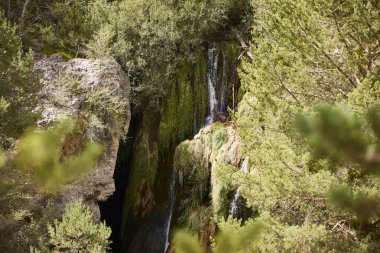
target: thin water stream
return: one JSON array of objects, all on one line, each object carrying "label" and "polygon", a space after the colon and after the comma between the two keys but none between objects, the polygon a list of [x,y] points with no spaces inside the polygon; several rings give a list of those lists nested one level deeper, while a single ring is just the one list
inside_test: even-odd
[{"label": "thin water stream", "polygon": [[206,119],[206,125],[208,125],[214,122],[215,121],[218,108],[218,103],[216,95],[216,89],[218,82],[217,82],[218,60],[218,53],[217,48],[213,47],[208,49],[208,69],[207,73],[208,85],[209,107],[209,114]]},{"label": "thin water stream", "polygon": [[[160,200],[157,202],[149,214],[144,219],[136,220],[131,216],[125,216],[129,219],[127,227],[128,238],[124,235],[122,240],[118,240],[120,233],[120,222],[116,223],[120,218],[122,211],[122,204],[126,194],[121,194],[125,188],[128,180],[119,181],[117,191],[113,200],[106,203],[102,209],[103,217],[108,223],[112,222],[113,229],[116,228],[113,238],[115,241],[113,248],[113,252],[130,253],[166,253],[170,248],[170,234],[173,221],[173,212],[175,205],[177,194],[178,178],[174,170],[169,169],[172,163],[172,155],[168,155],[160,158],[161,178],[157,182],[157,187],[162,189]],[[229,86],[229,67],[227,58],[217,46],[218,45],[214,45],[207,49],[207,88],[208,106],[207,115],[197,115],[203,118],[206,126],[216,122],[221,113],[225,113],[228,102],[227,97]],[[128,169],[131,165],[133,160],[133,149],[134,145],[133,142],[128,150],[130,154],[129,162],[125,163],[122,167]],[[119,204],[117,210],[113,208],[109,208],[109,205],[116,206],[116,200]],[[195,124],[194,129],[196,134],[200,129]],[[133,132],[139,133],[137,127]],[[152,126],[152,133],[156,130]],[[142,124],[134,124],[138,127]],[[121,177],[126,178],[122,174]]]},{"label": "thin water stream", "polygon": [[[234,195],[233,199],[231,203],[229,214],[231,216],[234,218],[239,218],[237,219],[243,218],[245,210],[244,200],[240,193],[241,191],[240,186],[236,191]],[[241,165],[241,170],[246,173],[249,173],[249,159],[250,158],[246,157]]]},{"label": "thin water stream", "polygon": [[[225,95],[227,87],[227,61],[226,56],[223,55],[223,70],[221,83],[218,79],[218,67],[219,53],[217,48],[214,46],[207,50],[208,65],[207,66],[207,78],[208,94],[209,102],[208,100],[209,109],[208,114],[205,120],[207,125],[214,123],[217,119],[217,114],[224,111],[225,105]],[[172,216],[176,194],[176,175],[172,175],[173,179],[170,196],[168,200],[170,207],[167,223],[166,232],[166,236],[165,249],[164,253],[168,251],[169,245],[169,238]],[[216,92],[219,91],[219,93]],[[219,96],[216,95],[219,94]]]}]

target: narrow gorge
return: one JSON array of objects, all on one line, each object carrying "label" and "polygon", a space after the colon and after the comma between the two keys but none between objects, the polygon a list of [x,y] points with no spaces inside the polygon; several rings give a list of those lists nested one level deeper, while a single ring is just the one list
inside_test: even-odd
[{"label": "narrow gorge", "polygon": [[[181,221],[183,217],[183,175],[173,165],[177,163],[174,155],[178,144],[187,139],[191,139],[205,128],[210,128],[215,121],[222,126],[229,118],[227,109],[233,110],[238,97],[239,80],[237,76],[238,58],[241,52],[238,43],[231,41],[217,41],[205,46],[205,49],[199,51],[196,62],[183,65],[177,73],[176,82],[171,85],[170,90],[165,98],[159,111],[149,108],[139,112],[132,113],[131,127],[125,141],[121,142],[115,174],[116,191],[107,202],[100,204],[103,219],[112,227],[113,232],[112,239],[114,252],[170,252],[170,238],[172,229],[184,225]],[[205,205],[211,206],[211,174],[207,174],[205,179],[207,185],[202,193]],[[207,168],[201,173],[205,173],[211,168]]]}]

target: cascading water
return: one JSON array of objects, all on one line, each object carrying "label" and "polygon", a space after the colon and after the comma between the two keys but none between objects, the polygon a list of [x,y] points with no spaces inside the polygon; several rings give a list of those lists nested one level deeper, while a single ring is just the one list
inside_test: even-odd
[{"label": "cascading water", "polygon": [[175,202],[177,190],[177,177],[176,173],[173,173],[172,179],[168,193],[168,198],[163,205],[158,208],[149,218],[142,223],[140,228],[136,235],[127,252],[130,253],[166,253],[168,250],[170,245],[169,240],[170,230]]},{"label": "cascading water", "polygon": [[[180,178],[173,168],[173,159],[176,145],[199,132],[200,128],[219,120],[224,122],[225,118],[226,108],[231,105],[230,101],[234,94],[230,84],[236,84],[234,77],[236,64],[229,54],[224,54],[224,45],[216,41],[213,46],[209,47],[199,60],[199,64],[194,65],[185,73],[181,72],[179,81],[184,83],[176,83],[175,88],[180,90],[172,96],[180,101],[183,95],[193,98],[193,108],[194,115],[179,115],[177,111],[172,116],[173,110],[162,107],[166,110],[146,110],[136,113],[130,131],[132,141],[128,145],[128,152],[120,152],[120,161],[126,160],[118,167],[124,174],[115,172],[117,184],[117,191],[114,200],[102,206],[102,216],[108,223],[112,224],[114,244],[113,251],[123,253],[164,253],[171,251],[169,239],[172,225],[177,223],[176,218],[179,213],[175,199],[181,199]],[[160,122],[166,118],[171,112],[170,117],[181,117],[179,122],[186,122],[180,125],[188,130],[185,136],[173,134],[173,138],[170,143],[160,143]],[[145,177],[141,179],[138,173],[142,159],[149,159],[153,153],[158,155],[157,160],[149,160],[147,166],[156,172],[153,183],[147,183]],[[191,85],[186,88],[191,88],[192,94],[182,88],[186,81]],[[192,116],[194,117],[193,128],[189,126],[187,120]],[[168,105],[173,106],[170,92]],[[139,183],[138,192],[134,191],[136,183]],[[116,206],[116,208],[110,208],[106,205]],[[140,153],[140,146],[144,151]],[[129,154],[125,158],[125,153]]]},{"label": "cascading water", "polygon": [[208,69],[207,73],[208,85],[209,107],[209,114],[206,119],[206,125],[208,125],[214,122],[215,121],[218,108],[218,102],[216,96],[217,79],[218,61],[218,53],[217,48],[213,47],[208,49]]},{"label": "cascading water", "polygon": [[225,96],[227,88],[227,83],[228,79],[227,78],[228,64],[226,55],[223,54],[223,74],[222,83],[220,91],[220,105],[219,110],[220,112],[224,112],[226,111],[226,107]]},{"label": "cascading water", "polygon": [[[218,69],[218,51],[216,47],[208,48],[207,54],[208,58],[207,79],[208,90],[209,104],[209,111],[208,115],[206,119],[206,125],[212,124],[216,120],[218,112],[222,111],[222,108],[224,108],[224,95],[226,89],[227,83],[227,77],[225,73],[227,68],[225,64],[226,59],[224,59],[222,88],[219,98],[223,101],[221,104],[223,107],[218,106],[217,92],[218,84],[218,77],[217,73]],[[173,180],[170,189],[171,189],[170,196],[168,202],[169,209],[168,214],[165,231],[166,235],[166,239],[164,251],[166,253],[170,245],[169,241],[169,237],[172,217],[176,195],[176,177],[177,176],[173,175]]]},{"label": "cascading water", "polygon": [[[229,215],[233,217],[234,218],[243,218],[245,210],[244,200],[240,192],[240,186],[236,191],[234,195],[234,197],[231,204]],[[244,172],[247,173],[249,173],[249,159],[248,157],[244,159],[240,169]]]},{"label": "cascading water", "polygon": [[174,173],[170,189],[169,208],[169,215],[167,219],[166,230],[166,239],[164,253],[167,252],[169,245],[169,239],[170,229],[173,212],[177,189],[176,184],[177,186],[176,176]]}]

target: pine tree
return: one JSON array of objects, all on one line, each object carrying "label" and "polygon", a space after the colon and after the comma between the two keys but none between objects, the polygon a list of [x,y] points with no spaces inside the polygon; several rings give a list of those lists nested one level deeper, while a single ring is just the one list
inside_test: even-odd
[{"label": "pine tree", "polygon": [[[371,107],[379,104],[379,63],[378,36],[379,32],[378,1],[355,1],[270,0],[253,2],[256,17],[252,43],[250,50],[254,58],[244,60],[240,73],[244,95],[239,105],[239,112],[234,116],[245,150],[255,170],[255,176],[248,175],[238,181],[243,183],[241,192],[247,199],[247,204],[259,214],[270,214],[270,227],[251,249],[253,252],[262,251],[270,252],[297,249],[303,252],[348,251],[355,252],[378,251],[376,226],[377,201],[373,201],[380,193],[377,186],[379,178],[368,171],[374,171],[374,161],[377,156],[376,131],[363,119]],[[318,115],[310,121],[311,129],[306,138],[297,130],[296,123],[299,114],[311,116]],[[334,107],[314,107],[321,102],[328,103]],[[313,236],[313,241],[307,241]]]},{"label": "pine tree", "polygon": [[3,12],[0,10],[0,31],[1,35],[0,40],[0,113],[1,120],[0,125],[0,137],[15,137],[21,134],[24,129],[34,123],[37,115],[32,112],[36,103],[36,93],[39,87],[38,81],[32,71],[33,58],[33,54],[30,50],[28,54],[23,53],[20,39],[16,34],[16,27],[10,24],[6,19]]},{"label": "pine tree", "polygon": [[48,239],[45,245],[42,246],[40,250],[32,249],[32,252],[51,252],[53,253],[58,252],[91,253],[106,253],[111,242],[107,239],[111,236],[111,229],[102,223],[98,224],[94,222],[93,214],[88,207],[86,207],[82,200],[76,200],[68,206],[63,216],[61,221],[55,219],[54,224],[48,224]]}]

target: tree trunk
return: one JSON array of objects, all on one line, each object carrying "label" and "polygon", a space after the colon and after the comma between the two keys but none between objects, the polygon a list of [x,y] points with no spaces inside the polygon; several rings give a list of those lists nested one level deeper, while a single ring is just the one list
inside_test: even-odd
[{"label": "tree trunk", "polygon": [[27,10],[28,5],[30,1],[31,0],[25,0],[22,11],[19,22],[19,27],[20,29],[23,25],[25,17]]},{"label": "tree trunk", "polygon": [[8,0],[7,13],[8,20],[11,20],[12,15],[11,14],[11,0]]}]

